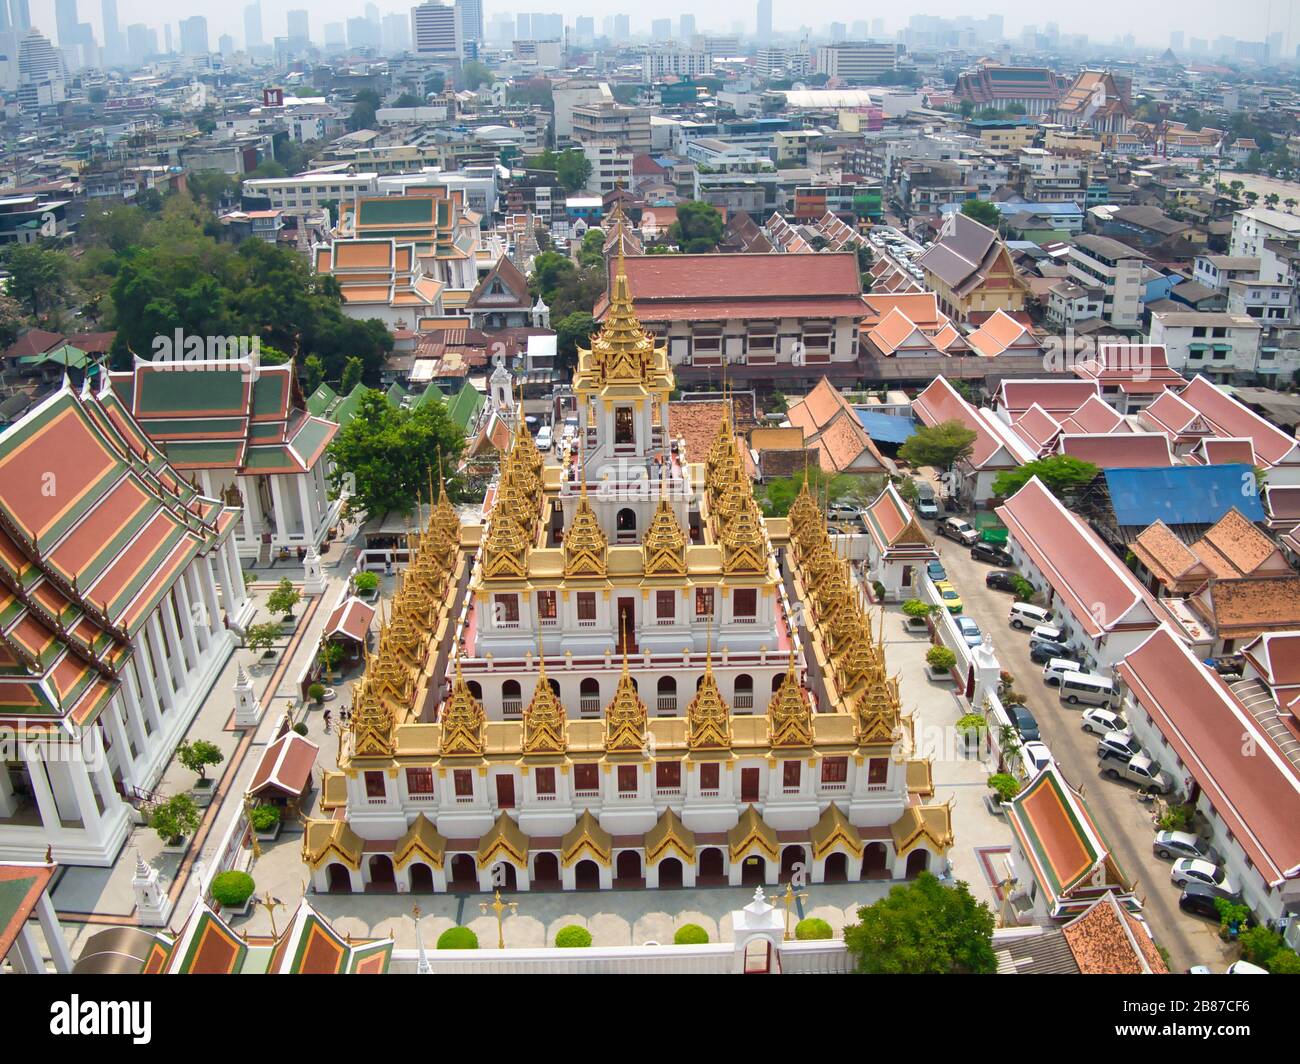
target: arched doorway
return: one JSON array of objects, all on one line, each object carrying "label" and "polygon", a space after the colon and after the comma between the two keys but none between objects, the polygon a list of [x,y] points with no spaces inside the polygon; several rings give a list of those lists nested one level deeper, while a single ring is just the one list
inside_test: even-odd
[{"label": "arched doorway", "polygon": [[780,882],[789,882],[792,878],[797,867],[801,865],[806,877],[807,871],[804,848],[799,845],[790,845],[783,849],[781,857],[781,867],[779,877]]},{"label": "arched doorway", "polygon": [[502,861],[493,866],[492,871],[493,884],[501,890],[517,890],[517,870],[511,862]]},{"label": "arched doorway", "polygon": [[396,888],[395,874],[391,858],[383,854],[371,855],[368,863],[369,879],[366,890],[373,892],[395,892]]},{"label": "arched doorway", "polygon": [[912,851],[908,856],[905,877],[910,880],[915,878],[922,872],[928,870],[930,854],[927,850],[919,849]]},{"label": "arched doorway", "polygon": [[629,533],[635,533],[637,525],[636,513],[632,508],[624,508],[619,510],[616,516],[616,532],[620,534]]},{"label": "arched doorway", "polygon": [[408,875],[409,875],[410,889],[411,893],[434,893],[434,884],[432,870],[429,866],[421,862],[415,862],[410,865]]},{"label": "arched doorway", "polygon": [[681,862],[676,858],[669,857],[662,860],[658,866],[659,887],[681,887],[683,883],[683,868]]},{"label": "arched doorway", "polygon": [[742,885],[749,886],[762,885],[765,881],[766,861],[761,857],[755,855],[745,858],[742,867]]},{"label": "arched doorway", "polygon": [[829,854],[825,861],[823,875],[823,882],[847,882],[847,872],[848,864],[846,854],[839,852]]},{"label": "arched doorway", "polygon": [[754,703],[754,693],[753,678],[748,674],[741,674],[736,677],[733,696],[733,707],[737,710],[752,710]]},{"label": "arched doorway", "polygon": [[329,865],[327,869],[327,888],[330,893],[350,893],[352,889],[351,877],[348,869],[342,864],[335,862]]},{"label": "arched doorway", "polygon": [[468,681],[467,686],[470,693],[477,701],[482,702],[482,689],[480,683],[477,681]]},{"label": "arched doorway", "polygon": [[520,714],[522,710],[522,693],[520,683],[516,680],[511,679],[504,682],[502,686],[502,713],[507,716]]},{"label": "arched doorway", "polygon": [[770,974],[772,966],[772,944],[766,937],[757,937],[746,943],[744,953],[744,974]]},{"label": "arched doorway", "polygon": [[673,714],[677,713],[677,686],[675,678],[671,676],[664,676],[658,680],[656,693],[657,699],[656,706],[657,712]]},{"label": "arched doorway", "polygon": [[547,677],[547,682],[552,692],[556,696],[557,700],[561,695],[560,685],[557,680],[551,677]]},{"label": "arched doorway", "polygon": [[639,885],[641,880],[641,856],[636,850],[623,850],[617,855],[615,867],[615,876],[619,886],[632,886]]},{"label": "arched doorway", "polygon": [[600,687],[599,681],[594,678],[588,677],[582,680],[580,684],[580,712],[587,714],[598,714],[601,709]]},{"label": "arched doorway", "polygon": [[705,881],[720,882],[724,876],[724,862],[721,850],[716,848],[709,848],[701,851],[698,860],[698,875],[697,882]]},{"label": "arched doorway", "polygon": [[775,693],[779,689],[785,678],[785,674],[778,672],[772,677],[771,686],[772,693]]},{"label": "arched doorway", "polygon": [[453,857],[451,864],[451,874],[450,885],[451,889],[470,890],[477,889],[478,883],[476,863],[471,855],[463,853]]},{"label": "arched doorway", "polygon": [[885,844],[878,842],[872,842],[867,845],[864,854],[861,878],[865,879],[876,878],[888,878],[887,851]]},{"label": "arched doorway", "polygon": [[533,881],[531,885],[533,889],[547,889],[559,886],[560,880],[560,870],[558,857],[554,853],[544,852],[536,855],[533,867]]},{"label": "arched doorway", "polygon": [[575,868],[575,883],[576,889],[583,890],[599,889],[600,883],[599,868],[594,861],[587,859],[579,862]]}]

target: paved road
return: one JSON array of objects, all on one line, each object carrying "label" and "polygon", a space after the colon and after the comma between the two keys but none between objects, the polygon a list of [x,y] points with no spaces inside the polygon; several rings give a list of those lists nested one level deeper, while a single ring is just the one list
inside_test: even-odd
[{"label": "paved road", "polygon": [[1220,971],[1237,956],[1219,940],[1216,923],[1180,912],[1177,904],[1179,892],[1169,880],[1170,863],[1156,858],[1151,850],[1154,829],[1149,808],[1136,800],[1136,788],[1126,783],[1103,778],[1096,757],[1096,737],[1083,731],[1079,722],[1081,711],[1061,704],[1055,690],[1041,681],[1042,667],[1030,661],[1027,633],[1015,631],[1007,622],[1012,595],[985,587],[985,576],[993,567],[972,559],[968,550],[947,539],[936,539],[944,566],[963,600],[964,611],[989,633],[1003,668],[1014,675],[1016,689],[1026,696],[1027,705],[1039,723],[1040,733],[1070,785],[1081,788],[1093,816],[1126,874],[1137,881],[1137,894],[1145,899],[1145,915],[1158,942],[1168,950],[1173,971],[1184,971],[1193,964],[1207,964]]}]

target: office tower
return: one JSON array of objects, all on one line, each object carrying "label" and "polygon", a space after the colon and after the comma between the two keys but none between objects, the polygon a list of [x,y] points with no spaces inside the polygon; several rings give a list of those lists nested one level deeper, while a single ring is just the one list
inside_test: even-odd
[{"label": "office tower", "polygon": [[756,36],[761,41],[768,41],[772,39],[773,25],[773,11],[772,0],[758,0],[756,22]]},{"label": "office tower", "polygon": [[264,45],[260,0],[259,2],[247,5],[244,9],[243,16],[244,20],[245,50],[251,50]]},{"label": "office tower", "polygon": [[369,48],[378,49],[380,45],[380,33],[378,25],[366,17],[354,17],[348,19],[346,23],[346,36],[347,46],[354,49]]},{"label": "office tower", "polygon": [[533,14],[531,24],[532,38],[536,40],[559,40],[563,38],[564,32],[563,15],[550,13],[548,14]]},{"label": "office tower", "polygon": [[383,16],[381,26],[381,46],[383,51],[390,54],[399,53],[410,49],[410,21],[408,16],[395,13]]},{"label": "office tower", "polygon": [[143,66],[149,56],[156,54],[157,50],[156,32],[143,24],[131,24],[126,27],[126,42],[128,63],[135,67]]},{"label": "office tower", "polygon": [[18,101],[21,109],[26,110],[56,106],[66,99],[65,67],[60,53],[38,30],[27,30],[19,42],[18,51]]},{"label": "office tower", "polygon": [[101,18],[102,24],[104,57],[106,65],[122,62],[123,40],[118,21],[117,0],[101,0]]},{"label": "office tower", "polygon": [[30,15],[29,0],[10,0],[11,27],[18,33],[32,28]]},{"label": "office tower", "polygon": [[517,14],[515,22],[515,40],[530,40],[534,39],[532,31],[531,15],[527,14]]},{"label": "office tower", "polygon": [[182,20],[179,24],[181,49],[183,54],[190,55],[206,55],[209,51],[207,20],[201,16],[193,16]]},{"label": "office tower", "polygon": [[589,46],[595,42],[595,21],[593,17],[587,16],[579,16],[576,20],[574,38],[576,43],[583,46]]},{"label": "office tower", "polygon": [[164,54],[169,55],[174,54],[173,35],[173,29],[169,22],[164,25]]},{"label": "office tower", "polygon": [[651,36],[654,41],[667,41],[672,39],[672,23],[671,19],[664,19],[654,19],[651,23]]},{"label": "office tower", "polygon": [[696,33],[696,20],[694,14],[681,14],[679,20],[679,36],[682,41],[689,41]]},{"label": "office tower", "polygon": [[617,43],[626,43],[630,38],[630,20],[628,15],[624,14],[616,14],[614,17],[614,31],[613,35],[614,39]]},{"label": "office tower", "polygon": [[458,15],[461,38],[462,42],[467,41],[472,41],[480,43],[485,41],[482,0],[456,0],[455,7]]},{"label": "office tower", "polygon": [[222,34],[218,40],[218,50],[223,58],[228,59],[234,56],[236,49],[234,38],[227,34]]},{"label": "office tower", "polygon": [[77,0],[55,0],[55,21],[59,47],[66,50],[80,43],[79,22],[77,6]]},{"label": "office tower", "polygon": [[838,22],[834,22],[830,24],[830,39],[832,43],[839,43],[847,40],[847,29],[844,23]]},{"label": "office tower", "polygon": [[310,41],[309,14],[307,10],[298,9],[288,11],[286,16],[287,24],[287,36],[290,40],[305,43]]},{"label": "office tower", "polygon": [[417,55],[435,55],[458,56],[460,52],[458,25],[455,8],[434,2],[427,2],[411,9],[411,25],[413,49]]}]

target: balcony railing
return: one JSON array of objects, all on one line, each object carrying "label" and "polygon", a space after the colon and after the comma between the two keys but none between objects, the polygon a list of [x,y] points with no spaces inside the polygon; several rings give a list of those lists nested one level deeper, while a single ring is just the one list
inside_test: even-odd
[{"label": "balcony railing", "polygon": [[387,797],[369,797],[367,800],[369,805],[383,805],[387,804]]},{"label": "balcony railing", "polygon": [[557,796],[553,793],[538,793],[535,797],[538,802],[552,802],[556,801]]},{"label": "balcony railing", "polygon": [[660,617],[656,619],[656,624],[659,626],[671,626],[676,624],[676,617]]},{"label": "balcony railing", "polygon": [[682,793],[682,789],[680,785],[674,786],[656,787],[656,795],[659,797],[680,797]]},{"label": "balcony railing", "polygon": [[719,788],[700,788],[699,792],[699,796],[703,798],[714,798],[718,797],[720,792]]},{"label": "balcony railing", "polygon": [[835,782],[833,783],[822,783],[821,790],[823,794],[832,793],[841,793],[847,790],[847,782]]},{"label": "balcony railing", "polygon": [[660,695],[657,699],[656,707],[658,712],[663,713],[675,713],[677,709],[677,699],[675,695]]},{"label": "balcony railing", "polygon": [[884,793],[887,789],[887,783],[869,783],[866,788],[868,793]]},{"label": "balcony railing", "polygon": [[581,713],[599,713],[601,706],[600,698],[597,696],[581,696],[579,700],[579,708]]},{"label": "balcony railing", "polygon": [[754,704],[754,698],[752,693],[736,692],[733,698],[733,707],[737,709],[752,709]]},{"label": "balcony railing", "polygon": [[788,795],[796,795],[802,792],[801,786],[797,785],[792,786],[788,785],[784,785],[782,789],[782,793]]},{"label": "balcony railing", "polygon": [[455,800],[456,804],[472,804],[475,799],[473,795],[456,795]]},{"label": "balcony railing", "polygon": [[430,792],[428,793],[413,793],[408,795],[408,801],[415,803],[431,803],[435,802],[437,797],[435,793]]},{"label": "balcony railing", "polygon": [[508,698],[502,700],[502,706],[503,714],[507,716],[519,716],[522,712],[522,698]]},{"label": "balcony railing", "polygon": [[588,790],[580,789],[576,789],[574,793],[575,799],[580,799],[587,800],[599,797],[599,789],[592,789]]}]

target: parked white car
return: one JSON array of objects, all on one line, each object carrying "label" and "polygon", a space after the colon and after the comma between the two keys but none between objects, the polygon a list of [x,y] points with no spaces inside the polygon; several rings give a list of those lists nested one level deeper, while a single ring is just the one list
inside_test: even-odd
[{"label": "parked white car", "polygon": [[1191,858],[1182,858],[1175,861],[1171,869],[1171,882],[1181,887],[1191,883],[1196,883],[1210,888],[1224,898],[1238,898],[1240,893],[1221,867],[1207,860]]},{"label": "parked white car", "polygon": [[1092,734],[1104,736],[1110,733],[1129,734],[1129,726],[1123,715],[1114,711],[1098,707],[1093,707],[1084,711],[1081,717],[1083,730]]},{"label": "parked white car", "polygon": [[1030,778],[1034,778],[1049,765],[1055,765],[1055,761],[1048,748],[1045,744],[1039,741],[1031,741],[1023,744],[1020,749],[1022,759]]}]

